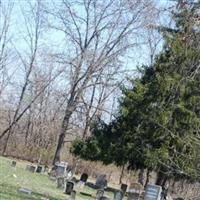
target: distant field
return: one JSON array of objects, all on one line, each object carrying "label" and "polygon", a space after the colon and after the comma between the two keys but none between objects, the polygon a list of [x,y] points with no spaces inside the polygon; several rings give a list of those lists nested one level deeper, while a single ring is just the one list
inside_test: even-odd
[{"label": "distant field", "polygon": [[[0,200],[39,200],[44,198],[45,197],[50,199],[51,200],[66,200],[68,196],[64,194],[62,190],[56,188],[56,183],[50,180],[47,175],[43,174],[32,173],[25,170],[26,166],[29,162],[21,161],[17,161],[17,165],[16,168],[11,167],[10,162],[11,164],[11,160],[7,158],[1,157],[0,158]],[[88,187],[84,187],[83,191],[77,191],[77,194],[76,199],[79,200],[90,200],[95,199],[96,190],[93,189]],[[32,191],[32,195],[28,195],[21,193],[17,192],[19,188],[26,188]],[[92,194],[93,197],[91,197],[85,196],[80,194],[80,192],[89,193],[87,194]],[[110,193],[106,192],[105,195],[113,199],[113,193],[109,192]]]}]

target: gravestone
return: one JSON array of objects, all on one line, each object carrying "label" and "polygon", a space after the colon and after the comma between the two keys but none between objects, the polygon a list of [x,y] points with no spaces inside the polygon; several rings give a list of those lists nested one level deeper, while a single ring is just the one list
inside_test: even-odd
[{"label": "gravestone", "polygon": [[103,189],[107,188],[107,184],[106,175],[102,174],[104,175],[100,175],[97,177],[95,185],[97,189]]},{"label": "gravestone", "polygon": [[30,195],[32,194],[32,191],[28,189],[24,188],[21,188],[17,191],[23,193]]},{"label": "gravestone", "polygon": [[17,165],[16,161],[12,161],[11,163],[11,167],[16,167],[16,163]]},{"label": "gravestone", "polygon": [[65,182],[64,177],[58,177],[56,181],[57,183],[57,188],[64,188],[64,184]]},{"label": "gravestone", "polygon": [[27,165],[26,168],[27,171],[34,173],[36,168],[35,166],[31,165]]},{"label": "gravestone", "polygon": [[75,200],[76,196],[76,191],[73,190],[71,193],[70,198],[70,200]]},{"label": "gravestone", "polygon": [[110,200],[108,197],[104,196],[102,196],[102,198],[101,196],[99,200]]},{"label": "gravestone", "polygon": [[100,200],[101,196],[102,198],[104,194],[104,190],[102,189],[98,189],[100,190],[97,190],[96,196],[96,200]]},{"label": "gravestone", "polygon": [[126,184],[121,184],[121,191],[125,194],[127,190],[128,185]]},{"label": "gravestone", "polygon": [[[128,193],[128,198],[126,199],[131,200],[138,200],[140,196],[140,194],[134,193]],[[150,200],[150,199],[149,198],[149,200]]]},{"label": "gravestone", "polygon": [[114,200],[122,200],[123,198],[123,192],[119,190],[117,190],[114,195]]},{"label": "gravestone", "polygon": [[142,185],[138,183],[131,183],[129,189],[128,196],[128,200],[135,200],[139,198],[141,193],[143,189]]},{"label": "gravestone", "polygon": [[74,187],[74,183],[70,181],[67,181],[65,185],[65,188],[64,193],[67,194],[71,195],[72,192]]},{"label": "gravestone", "polygon": [[37,173],[41,173],[43,168],[41,167],[43,166],[37,166],[36,171]]},{"label": "gravestone", "polygon": [[161,186],[148,184],[145,189],[144,200],[150,200],[148,199],[153,200],[161,200],[162,187]]},{"label": "gravestone", "polygon": [[63,162],[59,162],[61,163],[56,163],[54,167],[55,172],[55,176],[57,177],[61,177],[66,175],[67,171],[66,172],[68,164],[69,163]]},{"label": "gravestone", "polygon": [[84,173],[83,173],[80,178],[80,181],[84,182],[85,183],[86,183],[88,178],[88,174]]}]

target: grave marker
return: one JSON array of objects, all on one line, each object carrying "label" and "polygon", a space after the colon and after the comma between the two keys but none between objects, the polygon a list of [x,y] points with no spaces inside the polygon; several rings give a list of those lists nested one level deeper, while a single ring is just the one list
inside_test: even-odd
[{"label": "grave marker", "polygon": [[11,163],[11,167],[16,167],[16,163],[17,165],[16,161],[12,161]]},{"label": "grave marker", "polygon": [[43,168],[41,167],[43,166],[37,166],[36,171],[37,173],[41,173]]},{"label": "grave marker", "polygon": [[64,188],[64,184],[65,180],[64,182],[64,177],[58,177],[56,181],[57,183],[57,188]]},{"label": "grave marker", "polygon": [[123,192],[119,190],[117,190],[114,195],[114,200],[122,200],[123,198]]},{"label": "grave marker", "polygon": [[76,196],[76,191],[73,190],[71,193],[70,198],[70,200],[75,200]]},{"label": "grave marker", "polygon": [[162,187],[161,186],[148,184],[146,187],[144,196],[144,200],[150,200],[148,199],[153,200],[161,200]]},{"label": "grave marker", "polygon": [[67,194],[71,195],[72,192],[74,187],[74,183],[70,181],[67,181],[65,185],[65,188],[64,193]]},{"label": "grave marker", "polygon": [[100,190],[97,190],[96,196],[96,200],[100,200],[101,196],[102,198],[104,194],[104,190],[102,189],[98,189]]},{"label": "grave marker", "polygon": [[36,168],[35,166],[31,165],[27,165],[26,168],[27,171],[34,173]]},{"label": "grave marker", "polygon": [[121,184],[121,191],[125,194],[127,190],[128,185],[126,184]]},{"label": "grave marker", "polygon": [[102,174],[103,175],[98,176],[96,180],[95,187],[96,185],[97,189],[103,189],[107,188],[107,184],[106,175]]}]

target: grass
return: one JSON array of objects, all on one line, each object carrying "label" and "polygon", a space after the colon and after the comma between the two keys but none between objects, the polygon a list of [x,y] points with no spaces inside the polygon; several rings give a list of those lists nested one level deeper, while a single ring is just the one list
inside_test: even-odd
[{"label": "grass", "polygon": [[[4,157],[0,157],[0,200],[39,200],[45,197],[51,200],[66,200],[68,195],[65,195],[61,189],[56,188],[56,183],[50,180],[48,176],[44,174],[31,173],[25,170],[27,164],[29,164],[28,162],[22,161],[17,160],[17,165],[15,168],[11,167],[11,160]],[[95,200],[96,190],[86,186],[81,190],[77,190],[76,200]],[[23,193],[18,192],[18,188],[26,188],[32,191],[32,195],[27,195]],[[105,192],[105,195],[113,200],[113,193],[109,192]],[[91,197],[82,195],[80,192],[82,192],[93,195]]]}]

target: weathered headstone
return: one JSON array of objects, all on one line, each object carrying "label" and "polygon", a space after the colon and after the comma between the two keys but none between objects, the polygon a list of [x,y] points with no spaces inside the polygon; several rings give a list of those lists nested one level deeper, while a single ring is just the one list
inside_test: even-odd
[{"label": "weathered headstone", "polygon": [[142,191],[142,185],[138,183],[131,183],[129,189],[128,196],[128,200],[134,200],[138,199]]},{"label": "weathered headstone", "polygon": [[126,193],[128,185],[126,184],[121,184],[121,191],[124,193]]},{"label": "weathered headstone", "polygon": [[[139,198],[140,194],[134,193],[128,193],[128,200],[137,200]],[[149,200],[150,200],[150,199],[149,198]]]},{"label": "weathered headstone", "polygon": [[24,188],[21,188],[17,191],[23,193],[30,195],[32,194],[32,191],[28,189]]},{"label": "weathered headstone", "polygon": [[102,198],[104,194],[104,190],[102,189],[98,189],[100,190],[97,190],[96,196],[96,200],[100,200],[101,196]]},{"label": "weathered headstone", "polygon": [[76,191],[73,190],[71,193],[70,198],[70,200],[75,200],[76,196]]},{"label": "weathered headstone", "polygon": [[54,167],[55,167],[54,171],[55,169],[55,176],[58,177],[65,176],[66,175],[66,171],[68,164],[69,163],[63,162],[59,162],[61,163],[56,163]]},{"label": "weathered headstone", "polygon": [[110,200],[108,197],[104,196],[102,196],[102,198],[101,196],[99,200]]},{"label": "weathered headstone", "polygon": [[43,168],[42,166],[37,166],[36,171],[37,173],[41,173]]},{"label": "weathered headstone", "polygon": [[64,188],[64,184],[65,182],[64,177],[58,177],[56,181],[57,184],[57,188]]},{"label": "weathered headstone", "polygon": [[117,190],[114,195],[114,200],[122,200],[123,198],[123,192],[119,190]]},{"label": "weathered headstone", "polygon": [[67,194],[71,195],[71,191],[72,192],[74,187],[74,183],[70,181],[67,181],[65,185],[65,188],[64,193]]},{"label": "weathered headstone", "polygon": [[12,161],[11,163],[11,167],[16,167],[16,163],[17,165],[16,161]]},{"label": "weathered headstone", "polygon": [[148,184],[145,189],[144,200],[150,200],[148,199],[153,200],[161,200],[162,187],[161,186]]},{"label": "weathered headstone", "polygon": [[31,165],[27,165],[26,168],[27,171],[34,173],[36,168],[35,166]]},{"label": "weathered headstone", "polygon": [[97,189],[102,189],[107,188],[107,184],[106,175],[101,175],[97,177],[95,185]]}]

